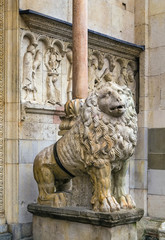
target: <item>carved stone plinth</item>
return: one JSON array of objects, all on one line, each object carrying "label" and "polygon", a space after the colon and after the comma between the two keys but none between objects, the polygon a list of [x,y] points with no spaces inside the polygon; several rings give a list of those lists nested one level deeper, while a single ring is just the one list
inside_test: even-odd
[{"label": "carved stone plinth", "polygon": [[88,239],[93,240],[97,239],[98,240],[137,240],[137,235],[136,222],[142,218],[143,214],[143,209],[126,210],[128,211],[123,210],[111,213],[106,213],[96,212],[79,207],[75,208],[71,207],[61,208],[55,208],[46,206],[42,206],[37,204],[29,204],[27,210],[33,214],[33,240],[48,240],[52,239],[57,240],[84,240]]}]

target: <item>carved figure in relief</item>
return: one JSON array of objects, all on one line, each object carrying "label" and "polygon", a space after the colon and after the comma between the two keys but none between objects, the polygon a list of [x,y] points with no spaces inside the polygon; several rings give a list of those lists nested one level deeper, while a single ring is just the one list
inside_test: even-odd
[{"label": "carved figure in relief", "polygon": [[121,208],[134,208],[135,204],[132,198],[125,190],[125,180],[129,159],[134,152],[137,138],[137,117],[131,92],[126,86],[120,86],[113,82],[109,82],[101,86],[89,95],[85,102],[75,123],[67,133],[53,145],[46,148],[37,155],[34,161],[34,177],[38,184],[39,194],[38,199],[38,203],[42,204],[46,204],[58,207],[66,204],[64,192],[58,193],[58,182],[65,185],[69,180],[75,176],[79,176],[83,174],[89,174],[93,187],[93,192],[91,201],[94,211],[104,211],[106,212],[118,210]]},{"label": "carved figure in relief", "polygon": [[[113,73],[112,73],[115,67],[115,63],[114,58],[110,55],[106,55],[104,59],[99,56],[99,60],[101,63],[101,67],[102,68],[98,67],[98,63],[96,60],[98,59],[92,59],[93,63],[97,63],[90,66],[89,71],[89,89],[92,90],[97,87],[101,84],[103,79],[105,83],[106,82],[114,81],[114,77]],[[103,67],[105,58],[107,61],[108,59],[108,62],[109,66],[105,68],[101,75],[97,73],[98,68],[100,71]]]},{"label": "carved figure in relief", "polygon": [[105,79],[103,80],[107,82],[111,81],[114,81],[114,77],[113,73],[112,73],[115,67],[115,64],[114,57],[111,56],[111,55],[107,55],[105,56],[106,58],[104,59],[107,59],[109,63],[109,67],[107,68],[105,68],[105,69],[100,78],[101,79]]},{"label": "carved figure in relief", "polygon": [[134,71],[131,69],[129,69],[128,72],[128,80],[127,85],[130,89],[132,92],[134,101],[136,102],[136,84],[134,75]]},{"label": "carved figure in relief", "polygon": [[69,62],[69,65],[67,79],[68,82],[67,87],[67,101],[72,99],[72,70],[73,58],[71,49],[67,51],[66,56]]},{"label": "carved figure in relief", "polygon": [[24,56],[23,63],[23,86],[22,88],[26,91],[25,100],[30,101],[30,100],[35,101],[36,99],[35,93],[37,92],[37,89],[35,81],[36,81],[36,72],[39,68],[41,64],[42,58],[42,53],[38,50],[36,50],[36,47],[32,44],[28,46],[27,51]]},{"label": "carved figure in relief", "polygon": [[98,59],[95,57],[91,58],[93,59],[89,59],[88,74],[88,89],[90,93],[93,89],[94,91],[94,88],[100,81],[99,77],[97,76],[98,64]]},{"label": "carved figure in relief", "polygon": [[125,67],[123,67],[122,66],[120,75],[117,81],[117,83],[121,86],[126,85],[127,86],[128,77],[127,68]]},{"label": "carved figure in relief", "polygon": [[46,54],[46,58],[49,58],[45,60],[45,64],[48,70],[47,81],[46,79],[47,87],[47,102],[48,102],[54,105],[56,104],[61,105],[60,100],[60,92],[57,86],[57,82],[59,77],[59,72],[60,63],[62,59],[61,55],[59,51],[53,48],[52,48],[48,50]]},{"label": "carved figure in relief", "polygon": [[103,79],[107,82],[113,81],[113,76],[109,69],[107,68],[106,68],[100,78],[101,79]]},{"label": "carved figure in relief", "polygon": [[121,72],[121,74],[118,79],[117,83],[122,86],[127,85],[125,86],[129,87],[132,93],[134,101],[136,102],[136,84],[134,74],[134,70],[133,72],[132,68],[128,67],[130,68],[122,67]]}]

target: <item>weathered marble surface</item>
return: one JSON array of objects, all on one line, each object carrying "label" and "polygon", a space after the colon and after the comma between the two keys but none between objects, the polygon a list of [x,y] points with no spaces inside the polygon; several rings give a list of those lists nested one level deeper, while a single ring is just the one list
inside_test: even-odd
[{"label": "weathered marble surface", "polygon": [[77,240],[79,239],[84,240],[88,239],[93,240],[97,239],[100,240],[137,240],[136,222],[140,220],[143,215],[143,209],[137,209],[125,211],[115,212],[110,214],[90,211],[84,208],[55,208],[33,204],[28,205],[28,209],[33,215],[33,240],[48,240],[52,239],[59,240],[68,240],[72,239]]}]

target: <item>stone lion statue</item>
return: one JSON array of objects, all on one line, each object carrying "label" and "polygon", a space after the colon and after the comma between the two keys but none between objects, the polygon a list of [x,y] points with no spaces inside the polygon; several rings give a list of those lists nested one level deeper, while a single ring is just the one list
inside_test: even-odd
[{"label": "stone lion statue", "polygon": [[131,91],[125,86],[119,86],[112,81],[101,86],[91,93],[86,100],[74,125],[65,135],[54,144],[41,151],[36,157],[34,163],[34,177],[38,184],[39,194],[38,199],[38,203],[43,204],[48,204],[54,206],[62,206],[61,202],[65,202],[65,194],[59,191],[58,186],[67,183],[71,178],[85,174],[89,175],[93,186],[93,190],[91,202],[94,211],[102,211],[106,212],[118,210],[121,208],[134,208],[135,204],[131,196],[125,192],[125,180],[129,158],[133,155],[137,139],[137,115],[135,109]]}]

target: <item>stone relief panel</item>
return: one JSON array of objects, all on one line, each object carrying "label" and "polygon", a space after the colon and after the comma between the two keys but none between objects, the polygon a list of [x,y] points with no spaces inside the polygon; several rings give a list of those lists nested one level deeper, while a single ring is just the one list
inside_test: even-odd
[{"label": "stone relief panel", "polygon": [[[23,31],[21,38],[22,42],[21,51],[21,60],[22,66],[20,66],[21,90],[21,103],[27,103],[51,106],[55,106],[56,105],[60,106],[67,101],[67,96],[63,92],[67,93],[67,86],[72,73],[71,64],[69,55],[69,51],[66,43],[50,38],[40,35],[35,34],[28,32]],[[70,76],[69,78],[68,73]]]},{"label": "stone relief panel", "polygon": [[42,52],[41,54],[40,50],[36,50],[36,47],[32,44],[30,44],[27,48],[27,50],[25,54],[24,53],[23,64],[23,84],[22,88],[25,92],[25,96],[24,99],[28,101],[36,101],[36,91],[37,93],[36,80],[37,70],[38,70],[41,64],[42,58]]},{"label": "stone relief panel", "polygon": [[44,59],[45,57],[44,62],[47,69],[46,86],[46,96],[47,102],[54,105],[56,104],[61,105],[61,93],[59,89],[60,89],[60,78],[61,70],[62,52],[62,48],[58,44],[54,43],[53,46],[48,48],[45,54]]},{"label": "stone relief panel", "polygon": [[[43,105],[48,107],[63,106],[67,101],[72,99],[72,47],[70,43],[43,35],[35,34],[29,31],[22,31],[21,38],[22,43],[21,52],[21,61],[22,65],[20,70],[21,86],[21,99],[22,103],[26,103]],[[100,50],[89,49],[88,69],[89,85],[89,93],[96,87],[103,82],[115,82],[122,86],[125,85],[131,89],[135,103],[137,100],[137,86],[136,75],[138,71],[137,66],[137,62],[134,60],[130,60],[122,57],[116,56],[112,53],[99,51]]]}]

